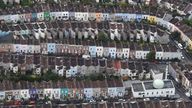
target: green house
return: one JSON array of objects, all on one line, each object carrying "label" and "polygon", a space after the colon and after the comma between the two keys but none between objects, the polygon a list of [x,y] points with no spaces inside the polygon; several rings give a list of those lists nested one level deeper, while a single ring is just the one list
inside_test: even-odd
[{"label": "green house", "polygon": [[46,20],[50,20],[51,16],[50,18],[50,12],[44,12],[44,19]]},{"label": "green house", "polygon": [[68,97],[68,92],[69,92],[68,88],[61,88],[61,93],[60,91],[61,99],[66,99],[64,98]]}]

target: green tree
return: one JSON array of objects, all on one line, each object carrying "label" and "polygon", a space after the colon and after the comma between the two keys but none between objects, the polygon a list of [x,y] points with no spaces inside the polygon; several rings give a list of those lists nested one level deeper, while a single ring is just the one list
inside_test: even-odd
[{"label": "green tree", "polygon": [[6,5],[3,0],[0,0],[0,7],[1,9],[5,9]]},{"label": "green tree", "polygon": [[44,81],[51,81],[49,80],[54,81],[58,80],[58,75],[53,72],[50,70],[48,71],[46,72],[48,73],[43,74],[42,78],[43,78]]},{"label": "green tree", "polygon": [[109,37],[103,32],[99,32],[98,35],[98,40],[101,41],[105,42],[109,41]]},{"label": "green tree", "polygon": [[183,22],[189,26],[191,26],[192,28],[192,19],[184,19]]},{"label": "green tree", "polygon": [[86,4],[90,4],[95,3],[95,0],[80,0],[80,3]]},{"label": "green tree", "polygon": [[55,1],[53,0],[47,0],[44,2],[49,3],[55,3]]},{"label": "green tree", "polygon": [[171,37],[175,40],[179,42],[181,41],[181,33],[177,31],[175,31],[171,33]]},{"label": "green tree", "polygon": [[147,59],[151,61],[154,60],[155,60],[155,52],[151,51],[152,52],[149,52],[146,56]]},{"label": "green tree", "polygon": [[20,6],[31,6],[32,4],[32,0],[21,0],[20,4],[22,5]]}]

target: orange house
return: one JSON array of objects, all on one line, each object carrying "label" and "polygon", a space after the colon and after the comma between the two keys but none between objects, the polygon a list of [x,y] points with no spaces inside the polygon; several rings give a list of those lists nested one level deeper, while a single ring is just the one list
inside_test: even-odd
[{"label": "orange house", "polygon": [[102,14],[100,13],[95,13],[96,19],[97,22],[101,21]]},{"label": "orange house", "polygon": [[121,61],[119,60],[115,60],[113,65],[116,72],[119,73],[119,72],[121,68]]}]

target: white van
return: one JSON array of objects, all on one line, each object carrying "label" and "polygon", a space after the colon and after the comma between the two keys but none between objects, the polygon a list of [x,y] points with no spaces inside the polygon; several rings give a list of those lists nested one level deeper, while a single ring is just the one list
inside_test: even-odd
[{"label": "white van", "polygon": [[178,47],[181,49],[183,49],[183,45],[182,47],[181,43],[178,43]]}]

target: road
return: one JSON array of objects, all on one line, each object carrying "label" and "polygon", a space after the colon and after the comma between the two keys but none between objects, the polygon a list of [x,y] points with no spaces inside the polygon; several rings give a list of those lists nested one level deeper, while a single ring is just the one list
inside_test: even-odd
[{"label": "road", "polygon": [[179,95],[180,97],[181,98],[187,101],[192,101],[188,98],[190,97],[187,97],[185,93],[185,89],[180,86],[174,79],[171,80],[173,81],[175,88],[175,93]]},{"label": "road", "polygon": [[[181,87],[178,83],[179,82],[176,82],[174,78],[170,77],[170,78],[173,82],[175,86],[175,90],[176,94],[180,95],[180,97],[184,99],[185,100],[191,101],[190,100],[187,96],[186,96],[184,88]],[[192,64],[192,57],[187,53],[185,49],[179,49],[177,42],[176,44],[171,38],[170,41],[173,46],[174,45],[181,51],[184,58],[184,59],[181,60],[182,63],[191,64]]]},{"label": "road", "polygon": [[184,58],[182,62],[189,63],[187,64],[192,64],[192,57],[185,51],[187,50],[182,49],[184,50],[180,50],[182,53]]},{"label": "road", "polygon": [[181,51],[184,58],[184,59],[181,60],[181,62],[188,64],[192,64],[192,57],[187,53],[185,49],[179,49],[178,45],[171,39],[170,38],[170,42],[173,46],[174,45]]}]

